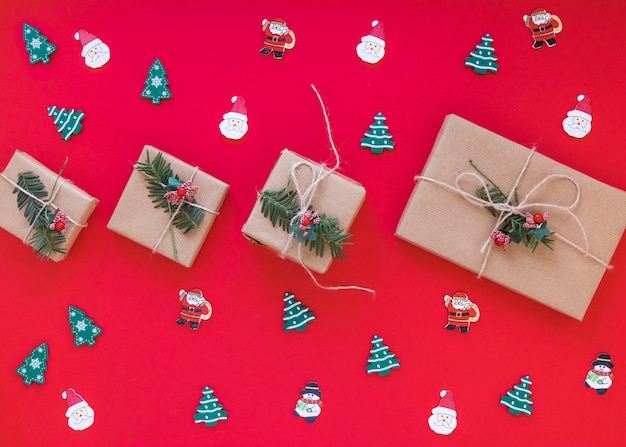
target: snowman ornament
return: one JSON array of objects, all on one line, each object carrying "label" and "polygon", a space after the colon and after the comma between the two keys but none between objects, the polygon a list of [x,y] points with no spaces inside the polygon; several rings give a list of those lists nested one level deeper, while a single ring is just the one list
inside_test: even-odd
[{"label": "snowman ornament", "polygon": [[593,367],[592,369],[588,371],[587,376],[584,382],[585,387],[590,388],[595,390],[597,394],[602,395],[606,393],[611,385],[612,385],[614,374],[612,373],[613,365],[610,355],[606,353],[600,353],[591,363]]},{"label": "snowman ornament", "polygon": [[301,398],[297,401],[294,412],[294,415],[304,418],[306,422],[313,423],[321,413],[321,409],[323,405],[321,398],[322,393],[317,382],[308,382],[300,392]]}]

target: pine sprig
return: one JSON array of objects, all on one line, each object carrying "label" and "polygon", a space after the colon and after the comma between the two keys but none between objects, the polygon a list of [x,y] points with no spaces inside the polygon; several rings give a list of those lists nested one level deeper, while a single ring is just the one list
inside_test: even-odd
[{"label": "pine sprig", "polygon": [[[534,222],[528,227],[529,215],[518,214],[512,214],[506,218],[495,236],[491,235],[499,246],[502,242],[504,237],[508,237],[507,241],[504,246],[505,250],[508,242],[521,243],[533,252],[535,251],[540,242],[553,251],[552,243],[555,241],[550,237],[553,233],[548,227],[547,223],[542,217],[540,222],[536,224]],[[514,206],[519,204],[517,190],[513,191],[512,198],[510,201],[505,193],[470,160],[472,167],[489,182],[484,186],[476,189],[476,193],[477,197],[486,202],[499,203],[507,203]],[[491,206],[484,207],[494,216],[498,216],[498,212]]]},{"label": "pine sprig", "polygon": [[[63,246],[66,241],[66,237],[61,232],[49,229],[59,211],[51,211],[47,205],[44,209],[42,202],[49,196],[39,176],[30,171],[18,173],[17,184],[20,188],[14,188],[13,193],[17,193],[17,199],[18,209],[23,211],[28,222],[32,227],[32,234],[28,242],[40,259],[47,259],[56,253],[61,254],[65,254],[66,250]],[[29,196],[25,191],[35,196],[33,197]]]},{"label": "pine sprig", "polygon": [[[345,259],[346,255],[343,249],[343,245],[351,245],[347,240],[353,235],[344,232],[336,218],[328,218],[323,214],[319,214],[319,222],[312,226],[313,235],[305,236],[300,235],[295,238],[301,240],[311,251],[315,251],[316,256],[324,257],[325,247],[329,247],[332,259]],[[297,201],[297,193],[287,187],[275,191],[264,191],[260,194],[261,210],[263,216],[269,219],[274,227],[278,226],[287,232],[293,233],[294,219],[300,211]]]},{"label": "pine sprig", "polygon": [[[162,208],[171,215],[175,212],[177,206],[172,205],[165,195],[169,192],[175,191],[183,184],[178,175],[173,173],[170,163],[166,161],[161,152],[158,152],[156,156],[151,160],[150,153],[146,151],[146,161],[136,163],[135,169],[144,174],[147,184],[148,196],[151,200],[155,208]],[[191,205],[196,203],[195,199],[192,199],[190,204],[186,199],[180,207],[172,223],[177,228],[185,234],[199,227],[204,217],[204,213],[202,209]]]}]

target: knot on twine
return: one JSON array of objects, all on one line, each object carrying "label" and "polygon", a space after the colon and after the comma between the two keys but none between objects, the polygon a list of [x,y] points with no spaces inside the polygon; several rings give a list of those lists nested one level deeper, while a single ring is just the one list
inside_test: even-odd
[{"label": "knot on twine", "polygon": [[[44,211],[49,206],[56,210],[60,209],[53,201],[61,188],[66,181],[58,175],[48,200],[43,200],[26,190],[9,178],[4,173],[0,173],[3,178],[16,189],[33,199],[41,204],[41,208],[35,216],[31,224],[25,234],[22,240],[23,244],[27,244],[27,239],[35,226],[39,217]],[[66,215],[67,219],[74,225],[84,228],[87,224],[81,224],[68,215]]]},{"label": "knot on twine", "polygon": [[[340,165],[340,159],[338,151],[333,140],[328,115],[325,106],[321,97],[315,86],[311,85],[320,103],[324,117],[327,133],[331,148],[335,161],[334,165],[330,167],[324,164],[319,168],[307,161],[300,161],[292,164],[289,174],[289,181],[293,182],[299,206],[299,210],[290,222],[291,226],[300,220],[305,212],[309,209],[318,186],[326,178],[336,171]],[[337,286],[327,286],[320,284],[308,267],[304,263],[302,259],[302,243],[298,243],[297,252],[297,261],[318,287],[327,290],[360,290],[375,294],[373,289],[368,288],[355,285]],[[312,172],[312,178],[310,183],[306,188],[297,177],[298,169],[307,168]],[[281,258],[285,257],[288,250],[293,241],[294,237],[289,237],[280,254]]]},{"label": "knot on twine", "polygon": [[[451,185],[436,179],[424,176],[416,176],[414,180],[425,180],[453,191],[459,194],[468,202],[478,206],[492,208],[499,213],[492,229],[479,251],[484,255],[477,277],[481,277],[486,267],[489,255],[492,247],[490,235],[499,228],[501,224],[513,215],[523,215],[526,210],[540,208],[547,208],[563,212],[575,223],[583,239],[582,246],[556,232],[553,235],[585,256],[593,260],[606,268],[613,268],[608,263],[589,252],[588,236],[582,223],[573,210],[580,200],[580,186],[572,177],[564,174],[551,174],[546,176],[538,183],[516,204],[511,203],[511,196],[516,194],[517,187],[527,169],[536,148],[532,148],[511,189],[504,202],[494,202],[488,192],[487,183],[477,174],[473,172],[465,172],[458,175],[455,180],[455,184]],[[531,198],[539,191],[553,181],[565,181],[574,185],[576,194],[574,199],[568,204],[559,204],[551,202],[532,202]],[[483,199],[464,190],[461,185],[462,180],[468,177],[477,179],[486,194],[487,199]]]},{"label": "knot on twine", "polygon": [[[202,206],[198,204],[187,200],[184,197],[178,204],[175,209],[172,213],[170,219],[161,233],[159,237],[152,250],[152,253],[155,253],[162,242],[167,232],[171,227],[176,217],[179,213],[183,205],[186,204],[195,208],[201,209],[203,211],[208,212],[215,215],[219,215],[219,211],[214,210],[207,207]],[[173,234],[172,235],[172,241],[174,253],[175,260],[178,262],[177,250],[176,247]],[[193,178],[199,168],[195,166],[190,177],[187,182],[193,181]],[[161,184],[164,188],[166,185]]]}]

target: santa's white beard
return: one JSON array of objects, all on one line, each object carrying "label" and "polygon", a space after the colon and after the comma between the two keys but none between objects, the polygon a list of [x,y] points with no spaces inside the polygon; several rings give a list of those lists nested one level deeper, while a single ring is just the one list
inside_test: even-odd
[{"label": "santa's white beard", "polygon": [[102,48],[102,51],[91,56],[90,57],[88,53],[85,57],[85,63],[88,67],[93,68],[100,68],[110,60],[110,52],[109,48],[106,44],[102,43],[98,45]]},{"label": "santa's white beard", "polygon": [[92,409],[88,407],[87,415],[76,418],[72,415],[68,418],[68,426],[73,429],[79,431],[84,430],[92,425],[94,421],[94,413]]},{"label": "santa's white beard", "polygon": [[470,308],[471,307],[471,303],[467,300],[463,299],[464,300],[459,300],[453,299],[452,302],[452,307],[457,310],[466,310]]},{"label": "santa's white beard", "polygon": [[541,25],[549,23],[551,20],[551,16],[549,15],[543,15],[541,16],[531,16],[532,22],[536,25]]},{"label": "santa's white beard", "polygon": [[282,24],[280,24],[270,23],[269,28],[270,32],[275,35],[282,36],[286,35],[287,34],[289,30],[287,26]]},{"label": "santa's white beard", "polygon": [[374,64],[380,61],[384,55],[385,51],[383,47],[380,47],[378,52],[374,52],[374,51],[366,47],[367,42],[362,42],[357,45],[356,50],[357,50],[357,54],[362,61],[369,63]]},{"label": "santa's white beard", "polygon": [[568,117],[563,120],[563,128],[567,134],[573,137],[578,138],[582,138],[588,134],[591,129],[591,122],[589,121],[587,122],[587,126],[583,128],[579,125],[573,123],[573,117]]},{"label": "santa's white beard", "polygon": [[221,132],[225,137],[229,139],[238,140],[242,138],[246,134],[248,130],[248,125],[246,121],[242,122],[242,127],[229,126],[227,118],[220,123],[219,127]]},{"label": "santa's white beard", "polygon": [[450,424],[445,423],[447,422],[437,420],[437,416],[438,415],[434,414],[429,417],[428,422],[430,427],[435,433],[440,434],[447,435],[451,433],[457,426],[457,419],[453,417]]},{"label": "santa's white beard", "polygon": [[187,294],[186,301],[191,305],[195,306],[199,306],[204,302],[204,298],[193,294]]}]

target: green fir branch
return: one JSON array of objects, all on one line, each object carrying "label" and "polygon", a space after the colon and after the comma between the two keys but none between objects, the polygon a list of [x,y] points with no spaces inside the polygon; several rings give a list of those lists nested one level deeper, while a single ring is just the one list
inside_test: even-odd
[{"label": "green fir branch", "polygon": [[[42,203],[48,197],[48,193],[40,179],[40,177],[31,171],[18,173],[17,184],[19,188],[14,188],[13,193],[17,193],[17,202],[19,210],[23,210],[25,218],[32,227],[32,233],[28,241],[28,243],[41,260],[48,259],[55,254],[65,254],[66,250],[63,246],[66,241],[66,237],[62,233],[49,229],[58,211],[52,212],[46,205],[45,209]],[[30,196],[23,191],[26,191],[35,197]],[[53,189],[56,185],[56,180]]]},{"label": "green fir branch", "polygon": [[[274,227],[279,226],[283,231],[291,233],[292,220],[297,216],[300,211],[299,206],[296,202],[297,195],[296,191],[291,190],[286,187],[279,190],[273,191],[264,191],[260,194],[259,199],[261,203],[261,211],[264,217],[269,219]],[[323,257],[327,246],[329,247],[332,259],[345,259],[346,255],[343,249],[343,245],[352,245],[347,241],[352,235],[343,231],[339,225],[338,219],[334,218],[327,218],[324,214],[320,214],[320,221],[315,227],[314,231],[315,235],[315,239],[304,239],[304,246],[308,246],[309,250],[315,252],[316,256]]]},{"label": "green fir branch", "polygon": [[[166,161],[160,151],[152,160],[149,152],[146,152],[146,160],[143,162],[137,162],[135,169],[144,174],[147,184],[148,196],[151,200],[155,208],[162,208],[171,216],[175,211],[177,207],[173,206],[165,196],[166,193],[174,191],[184,182],[180,180],[178,175],[173,173],[170,163]],[[204,217],[204,213],[202,209],[191,205],[196,203],[195,199],[190,203],[185,201],[180,207],[172,223],[174,226],[185,234],[199,227]]]}]

